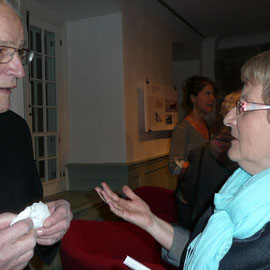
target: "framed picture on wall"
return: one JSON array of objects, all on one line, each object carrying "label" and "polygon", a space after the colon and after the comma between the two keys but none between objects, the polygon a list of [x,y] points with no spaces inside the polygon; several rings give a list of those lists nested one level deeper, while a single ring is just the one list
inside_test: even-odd
[{"label": "framed picture on wall", "polygon": [[174,87],[156,84],[146,83],[144,91],[144,112],[145,132],[153,131],[172,130],[177,122],[178,120],[178,109],[177,96],[177,92]]}]

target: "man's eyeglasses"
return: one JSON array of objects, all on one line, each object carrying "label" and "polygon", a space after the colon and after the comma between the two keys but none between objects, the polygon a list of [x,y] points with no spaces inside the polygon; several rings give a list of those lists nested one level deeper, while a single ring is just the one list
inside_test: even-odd
[{"label": "man's eyeglasses", "polygon": [[7,46],[0,46],[0,64],[6,64],[10,62],[13,58],[16,52],[17,53],[18,53],[23,65],[25,65],[31,62],[34,56],[34,52],[30,50],[26,49],[20,49]]},{"label": "man's eyeglasses", "polygon": [[241,114],[241,113],[246,111],[261,110],[266,110],[270,109],[270,105],[266,104],[258,103],[245,102],[241,102],[239,99],[236,103],[236,113],[237,115]]}]

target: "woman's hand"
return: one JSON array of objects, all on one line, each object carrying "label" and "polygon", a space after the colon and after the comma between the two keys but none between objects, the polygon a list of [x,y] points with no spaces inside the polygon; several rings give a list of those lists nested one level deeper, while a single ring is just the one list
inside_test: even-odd
[{"label": "woman's hand", "polygon": [[172,244],[174,231],[172,225],[154,215],[151,211],[148,205],[127,186],[123,186],[122,190],[125,195],[127,199],[120,198],[119,196],[112,191],[106,183],[102,183],[102,188],[96,187],[95,189],[104,202],[108,203],[110,208],[113,213],[129,222],[130,222],[140,227],[145,230],[149,233],[164,247],[169,250]]},{"label": "woman's hand", "polygon": [[139,197],[127,186],[123,186],[122,190],[125,195],[127,199],[120,198],[119,196],[112,191],[106,183],[102,183],[102,188],[96,187],[95,189],[104,202],[108,203],[109,206],[112,212],[123,219],[136,225],[149,232],[150,232],[151,228],[153,225],[155,218],[154,214],[151,211],[148,205]]}]

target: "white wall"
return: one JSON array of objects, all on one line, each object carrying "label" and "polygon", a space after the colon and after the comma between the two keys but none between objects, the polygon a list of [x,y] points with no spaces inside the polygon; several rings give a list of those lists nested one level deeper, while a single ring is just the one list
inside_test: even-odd
[{"label": "white wall", "polygon": [[[123,20],[123,44],[124,66],[125,97],[126,137],[126,148],[127,162],[138,161],[166,154],[169,152],[170,139],[158,139],[141,141],[139,134],[138,89],[143,89],[146,78],[150,83],[174,87],[172,69],[173,64],[172,51],[172,46],[173,42],[184,42],[187,46],[191,45],[196,48],[201,48],[202,44],[202,39],[195,33],[186,26],[181,23],[172,13],[167,10],[156,1],[138,0],[132,0],[128,1],[122,0],[121,5]],[[173,26],[171,22],[175,23]]]},{"label": "white wall", "polygon": [[67,69],[69,112],[70,152],[69,162],[74,163],[92,163],[125,162],[125,131],[123,77],[122,33],[122,27],[121,14],[117,13],[111,15],[99,17],[73,22],[67,23]]},{"label": "white wall", "polygon": [[[200,48],[202,41],[200,37],[177,19],[175,20],[174,15],[163,7],[159,3],[145,0],[116,0],[115,2],[121,11],[123,27],[121,23],[121,14],[100,17],[74,22],[67,24],[68,76],[69,105],[70,155],[69,162],[101,163],[110,162],[131,162],[154,157],[159,155],[168,154],[170,139],[165,139],[146,141],[140,141],[139,134],[138,89],[142,88],[147,77],[153,83],[173,86],[172,69],[172,45],[173,41],[190,43],[194,46]],[[89,125],[85,124],[89,118]]]}]

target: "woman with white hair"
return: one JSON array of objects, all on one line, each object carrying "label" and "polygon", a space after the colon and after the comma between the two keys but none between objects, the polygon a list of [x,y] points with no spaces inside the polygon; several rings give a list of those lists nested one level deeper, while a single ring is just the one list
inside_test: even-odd
[{"label": "woman with white hair", "polygon": [[151,234],[167,251],[167,260],[183,269],[243,269],[247,270],[256,269],[270,269],[270,141],[270,50],[253,57],[242,67],[241,78],[244,84],[240,99],[232,110],[225,117],[224,124],[231,128],[231,134],[234,138],[231,142],[231,146],[228,153],[230,159],[237,162],[240,166],[226,182],[219,192],[215,194],[213,209],[208,209],[198,222],[190,238],[186,244],[184,250],[182,248],[187,237],[179,227],[167,223],[155,216],[146,204],[126,186],[122,188],[128,200],[120,198],[110,190],[106,184],[102,184],[103,189],[96,188],[97,192],[103,197],[115,214],[139,226]]}]

